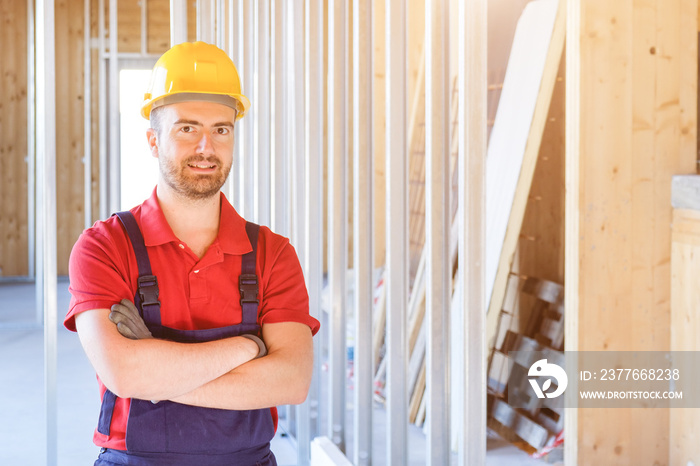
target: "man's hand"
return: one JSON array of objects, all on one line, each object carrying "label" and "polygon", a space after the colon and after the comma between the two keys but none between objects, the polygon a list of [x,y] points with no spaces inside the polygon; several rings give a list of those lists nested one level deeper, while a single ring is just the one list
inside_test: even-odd
[{"label": "man's hand", "polygon": [[127,338],[135,340],[153,338],[151,333],[142,319],[136,306],[129,299],[122,299],[121,302],[112,306],[109,316],[109,320],[115,324],[120,334]]}]

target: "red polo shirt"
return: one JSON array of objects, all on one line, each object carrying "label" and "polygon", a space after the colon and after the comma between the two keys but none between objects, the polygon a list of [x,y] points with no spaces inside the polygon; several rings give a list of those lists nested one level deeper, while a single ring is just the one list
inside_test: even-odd
[{"label": "red polo shirt", "polygon": [[[221,193],[220,233],[200,260],[187,245],[175,236],[165,218],[154,191],[152,196],[141,205],[130,209],[141,229],[148,252],[153,273],[158,278],[162,325],[181,330],[207,329],[239,324],[242,318],[238,280],[240,273],[242,255],[253,250],[245,230],[245,221]],[[69,263],[71,303],[63,325],[70,330],[75,331],[75,315],[84,311],[96,309],[107,309],[124,298],[134,300],[138,270],[135,256],[128,237],[117,217],[113,216],[84,231],[73,248]],[[308,296],[301,268],[294,249],[286,238],[272,232],[268,227],[260,226],[256,271],[259,278],[259,310],[258,323],[300,322],[308,325],[314,334],[318,331],[319,322],[308,314]],[[125,434],[130,400],[118,398],[115,407],[109,437],[95,431],[94,441],[97,446],[125,450]],[[106,388],[98,378],[101,398]]]}]

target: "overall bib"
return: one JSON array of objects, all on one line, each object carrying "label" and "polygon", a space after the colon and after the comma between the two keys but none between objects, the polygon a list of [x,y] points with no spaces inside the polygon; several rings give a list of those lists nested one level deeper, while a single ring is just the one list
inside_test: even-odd
[{"label": "overall bib", "polygon": [[[132,465],[277,465],[268,444],[274,435],[274,425],[270,409],[236,411],[191,406],[168,401],[152,402],[147,400],[131,399],[126,432],[126,451],[103,449],[95,465],[127,464]],[[135,302],[147,326],[155,338],[187,343],[210,341],[246,334],[260,335],[260,328],[257,322],[258,303],[257,298],[258,284],[255,272],[258,225],[248,222],[245,227],[253,250],[243,256],[239,284],[241,294],[242,320],[240,324],[206,330],[180,330],[162,326],[157,280],[152,274],[147,251],[139,228],[131,212],[118,212],[117,215],[126,229],[136,256],[139,271],[138,286]],[[108,436],[116,395],[107,389],[104,395],[97,431]]]}]

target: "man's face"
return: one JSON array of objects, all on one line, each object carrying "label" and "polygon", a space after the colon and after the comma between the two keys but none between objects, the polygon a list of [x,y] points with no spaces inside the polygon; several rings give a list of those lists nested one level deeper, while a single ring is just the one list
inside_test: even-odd
[{"label": "man's face", "polygon": [[160,130],[148,129],[148,138],[153,156],[159,158],[160,176],[162,182],[179,194],[190,199],[202,199],[217,195],[229,175],[233,158],[233,125],[236,115],[235,110],[222,104],[196,101],[170,104],[159,109]]}]

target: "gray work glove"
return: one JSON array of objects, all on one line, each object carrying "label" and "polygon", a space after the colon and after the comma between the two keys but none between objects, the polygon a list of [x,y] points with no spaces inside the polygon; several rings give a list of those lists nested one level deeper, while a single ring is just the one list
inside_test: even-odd
[{"label": "gray work glove", "polygon": [[267,351],[266,346],[262,339],[253,334],[241,334],[240,336],[251,340],[255,342],[258,346],[259,350],[258,355],[253,359],[257,359],[266,355]]},{"label": "gray work glove", "polygon": [[142,319],[136,306],[129,299],[122,299],[121,302],[112,306],[109,318],[116,326],[122,336],[135,340],[153,338],[151,333]]}]

